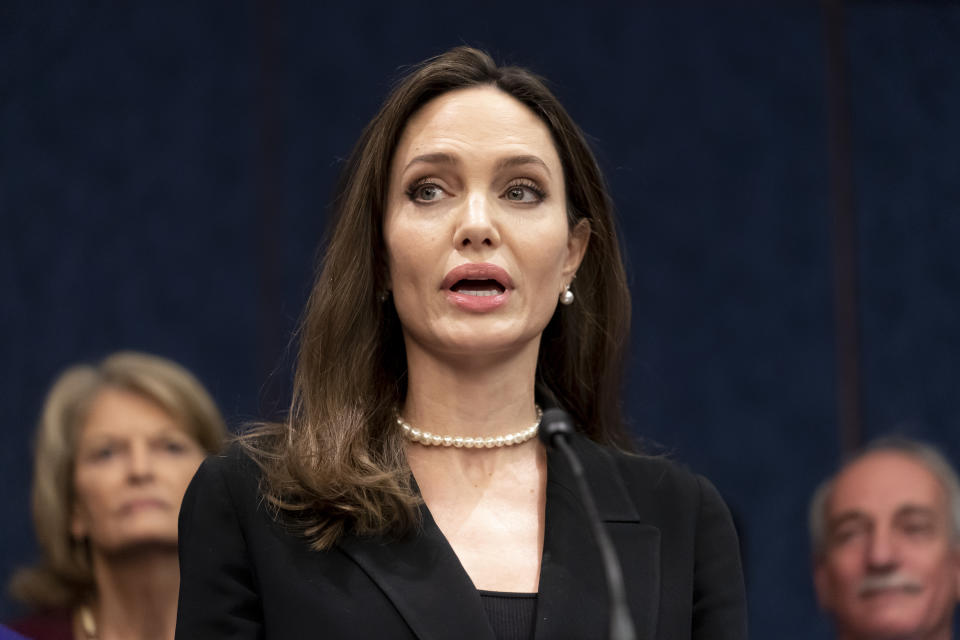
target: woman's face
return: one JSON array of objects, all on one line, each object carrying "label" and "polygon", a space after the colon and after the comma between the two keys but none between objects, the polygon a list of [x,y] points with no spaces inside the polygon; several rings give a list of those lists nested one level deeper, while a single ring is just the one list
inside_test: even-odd
[{"label": "woman's face", "polygon": [[77,539],[88,537],[93,549],[107,553],[146,544],[176,545],[178,512],[187,486],[205,455],[203,449],[166,412],[150,401],[134,393],[108,388],[98,393],[78,434],[74,478],[75,495],[70,533]]},{"label": "woman's face", "polygon": [[537,116],[518,100],[491,86],[450,91],[426,104],[408,121],[392,161],[384,234],[388,255],[389,283],[408,345],[428,351],[468,355],[503,352],[536,344],[557,306],[559,295],[572,278],[588,244],[589,228],[587,221],[569,229],[563,170],[549,130]]}]

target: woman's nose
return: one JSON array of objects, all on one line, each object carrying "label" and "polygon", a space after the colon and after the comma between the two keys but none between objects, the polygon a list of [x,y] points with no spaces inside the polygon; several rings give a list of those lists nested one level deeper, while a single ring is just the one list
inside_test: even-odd
[{"label": "woman's nose", "polygon": [[152,454],[149,447],[146,443],[136,443],[130,449],[128,473],[129,477],[132,481],[142,481],[151,478],[153,473],[153,465]]},{"label": "woman's nose", "polygon": [[456,228],[454,236],[454,243],[458,249],[472,249],[493,248],[499,245],[500,237],[494,219],[494,213],[495,203],[490,202],[490,197],[486,193],[477,192],[468,194],[459,208]]}]

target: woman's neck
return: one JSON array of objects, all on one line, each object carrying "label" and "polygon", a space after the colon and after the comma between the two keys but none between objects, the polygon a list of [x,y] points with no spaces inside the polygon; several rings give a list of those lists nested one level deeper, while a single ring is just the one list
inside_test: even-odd
[{"label": "woman's neck", "polygon": [[174,636],[179,585],[179,567],[176,545],[159,544],[113,553],[94,553],[93,562],[97,593],[96,600],[91,607],[96,627],[97,640],[131,639],[146,640],[171,640]]},{"label": "woman's neck", "polygon": [[415,428],[446,436],[487,437],[512,433],[530,426],[536,419],[534,400],[535,380],[538,343],[521,352],[501,357],[474,358],[441,358],[420,349],[407,347],[408,375],[407,395],[401,411],[404,419]]}]

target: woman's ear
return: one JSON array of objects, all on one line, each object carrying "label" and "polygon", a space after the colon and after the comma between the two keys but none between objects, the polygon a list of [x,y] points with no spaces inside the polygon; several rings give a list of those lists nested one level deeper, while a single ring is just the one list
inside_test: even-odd
[{"label": "woman's ear", "polygon": [[580,265],[586,252],[588,246],[591,233],[591,227],[588,219],[583,218],[571,229],[568,238],[567,248],[568,252],[563,271],[565,280],[569,281],[576,272]]}]

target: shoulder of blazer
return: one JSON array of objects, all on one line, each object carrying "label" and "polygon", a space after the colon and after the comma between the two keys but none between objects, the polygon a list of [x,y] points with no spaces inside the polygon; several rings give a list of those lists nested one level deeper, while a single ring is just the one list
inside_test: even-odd
[{"label": "shoulder of blazer", "polygon": [[260,486],[262,477],[261,469],[239,442],[233,441],[218,453],[207,457],[200,466],[193,482],[220,482],[238,516],[242,519],[258,510],[265,508]]},{"label": "shoulder of blazer", "polygon": [[597,443],[579,434],[571,442],[581,457],[590,482],[597,487],[596,492],[600,494],[609,492],[607,488],[615,483],[622,488],[643,520],[658,525],[664,521],[684,520],[696,513],[701,496],[703,479],[680,464],[665,457],[629,453]]},{"label": "shoulder of blazer", "polygon": [[211,471],[223,476],[229,482],[239,482],[243,484],[255,484],[259,486],[259,481],[261,474],[259,467],[239,441],[234,440],[225,446],[220,452],[207,457],[202,466],[209,467]]}]

